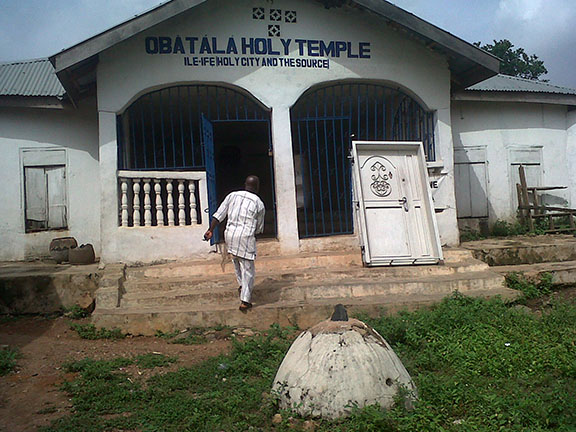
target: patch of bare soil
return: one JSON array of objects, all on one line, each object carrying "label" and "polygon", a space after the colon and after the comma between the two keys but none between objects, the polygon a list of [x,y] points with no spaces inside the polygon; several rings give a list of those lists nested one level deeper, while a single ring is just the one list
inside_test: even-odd
[{"label": "patch of bare soil", "polygon": [[[21,354],[16,372],[0,378],[0,432],[28,432],[33,431],[68,413],[72,403],[58,387],[66,380],[71,380],[75,374],[65,374],[60,367],[66,362],[88,358],[102,360],[120,357],[132,357],[143,354],[156,353],[178,358],[178,362],[169,367],[162,368],[161,373],[180,368],[191,366],[209,358],[229,351],[232,343],[227,339],[216,339],[200,345],[187,345],[171,344],[161,338],[147,337],[137,337],[118,340],[85,340],[80,338],[76,332],[70,329],[70,320],[63,317],[52,319],[40,317],[28,317],[0,324],[0,345],[7,345],[19,349]],[[145,379],[159,370],[152,371],[131,366],[128,372],[138,379]]]}]

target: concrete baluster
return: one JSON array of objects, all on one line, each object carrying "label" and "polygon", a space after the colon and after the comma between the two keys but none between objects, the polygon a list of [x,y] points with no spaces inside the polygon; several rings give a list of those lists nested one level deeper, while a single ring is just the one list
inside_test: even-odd
[{"label": "concrete baluster", "polygon": [[188,185],[189,189],[190,201],[190,214],[191,224],[193,225],[198,223],[197,218],[197,208],[195,192],[195,182],[194,180],[190,180]]},{"label": "concrete baluster", "polygon": [[121,206],[122,210],[121,217],[121,227],[128,227],[129,225],[128,220],[129,222],[128,205],[128,179],[121,179],[121,192],[122,196],[121,201]]},{"label": "concrete baluster", "polygon": [[133,182],[133,190],[134,194],[133,201],[133,226],[140,226],[141,217],[140,210],[140,192],[141,188],[140,184],[140,180],[136,179]]},{"label": "concrete baluster", "polygon": [[161,194],[162,190],[161,185],[161,179],[154,179],[155,185],[154,184],[155,197],[155,202],[156,212],[157,226],[164,226],[164,221],[163,206]]},{"label": "concrete baluster", "polygon": [[151,200],[150,195],[151,190],[150,179],[144,179],[144,222],[146,227],[152,226]]},{"label": "concrete baluster", "polygon": [[167,183],[167,196],[168,218],[168,225],[170,226],[174,226],[175,224],[174,204],[173,195],[173,187],[172,180],[168,180]]},{"label": "concrete baluster", "polygon": [[185,202],[184,193],[185,191],[184,180],[178,180],[178,190],[179,194],[178,203],[179,210],[178,215],[178,222],[179,226],[184,226],[186,221],[185,220]]}]

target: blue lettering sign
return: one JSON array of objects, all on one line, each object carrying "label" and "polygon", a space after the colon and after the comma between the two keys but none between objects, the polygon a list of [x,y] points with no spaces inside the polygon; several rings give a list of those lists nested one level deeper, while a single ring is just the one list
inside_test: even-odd
[{"label": "blue lettering sign", "polygon": [[210,44],[208,38],[204,37],[203,37],[201,42],[199,54],[212,54],[212,52]]},{"label": "blue lettering sign", "polygon": [[158,39],[155,37],[148,37],[145,39],[145,43],[146,53],[149,54],[157,54],[158,52]]},{"label": "blue lettering sign", "polygon": [[227,54],[238,54],[238,51],[234,38],[230,37],[228,41],[228,43],[226,51]]},{"label": "blue lettering sign", "polygon": [[184,46],[182,40],[180,36],[177,36],[174,42],[173,53],[176,54],[185,54]]},{"label": "blue lettering sign", "polygon": [[[217,55],[229,55],[257,56],[248,58],[245,64],[240,64],[240,59],[234,64],[247,67],[257,65],[273,66],[275,62],[265,61],[260,61],[258,56],[269,56],[273,57],[290,56],[291,49],[296,50],[295,57],[308,57],[362,59],[371,59],[371,44],[367,42],[333,41],[298,39],[251,38],[243,37],[239,39],[230,36],[225,42],[219,41],[217,37],[212,37],[205,36],[201,38],[188,36],[184,37],[178,35],[173,38],[166,36],[149,36],[144,39],[145,52],[150,55],[165,54],[200,55],[215,55],[214,59],[221,58]],[[314,63],[310,63],[302,60],[297,64],[292,65],[287,58],[283,67],[302,67],[301,64],[308,65],[303,67],[319,67]],[[186,65],[194,66],[195,60],[205,65],[210,65],[210,60],[203,60],[198,57],[191,57],[184,61]],[[219,62],[214,60],[216,66],[224,66],[233,65],[233,63]]]}]

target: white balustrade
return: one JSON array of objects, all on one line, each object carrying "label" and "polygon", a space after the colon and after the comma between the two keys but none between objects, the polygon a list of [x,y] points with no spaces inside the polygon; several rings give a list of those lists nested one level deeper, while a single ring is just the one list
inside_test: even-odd
[{"label": "white balustrade", "polygon": [[[161,227],[166,225],[170,227],[181,226],[193,226],[199,224],[198,210],[202,208],[201,201],[207,206],[206,189],[206,176],[203,172],[125,171],[119,171],[118,175],[120,187],[120,201],[121,213],[119,223],[121,227]],[[177,216],[175,212],[175,205],[179,206]],[[144,211],[142,216],[141,212],[142,207]]]}]

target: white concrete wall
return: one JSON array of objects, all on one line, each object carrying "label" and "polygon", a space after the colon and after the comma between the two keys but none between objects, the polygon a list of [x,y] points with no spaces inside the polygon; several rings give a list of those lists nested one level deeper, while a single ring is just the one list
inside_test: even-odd
[{"label": "white concrete wall", "polygon": [[[428,108],[437,111],[437,157],[445,162],[444,183],[436,195],[446,210],[438,215],[443,244],[455,244],[458,240],[453,186],[452,145],[450,106],[450,73],[445,59],[385,25],[384,21],[374,16],[345,8],[326,9],[317,2],[278,0],[273,2],[253,1],[213,0],[112,48],[101,55],[98,71],[98,108],[101,116],[110,117],[101,127],[101,152],[110,155],[101,159],[101,170],[111,176],[116,168],[113,152],[116,131],[112,116],[128,107],[137,97],[154,89],[180,83],[206,82],[231,84],[247,90],[272,110],[272,132],[275,155],[276,195],[278,206],[278,234],[283,253],[297,252],[299,247],[296,214],[296,198],[291,141],[289,110],[306,90],[318,83],[348,79],[370,79],[404,89],[421,101]],[[282,39],[310,39],[330,41],[371,42],[371,59],[349,59],[344,57],[331,59],[329,69],[298,69],[274,67],[185,67],[183,54],[149,55],[145,50],[146,36],[217,37],[219,41],[227,41],[229,37],[250,37],[267,38],[269,20],[257,21],[252,19],[252,6],[298,11],[297,24],[281,23]],[[103,226],[102,231],[104,258],[108,261],[124,259],[127,255],[111,244],[124,236],[105,212],[115,212],[117,208],[103,208]],[[184,238],[170,245],[176,255],[183,257],[207,252],[206,243]],[[115,182],[102,180],[102,201],[117,206],[117,192]],[[155,237],[142,246],[143,259],[150,260],[149,251],[155,250],[164,240]],[[298,57],[294,43],[289,57]]]},{"label": "white concrete wall", "polygon": [[570,202],[573,209],[576,204],[576,109],[567,113],[567,154],[570,188]]},{"label": "white concrete wall", "polygon": [[[530,147],[542,147],[542,186],[571,186],[569,179],[574,177],[573,172],[568,163],[567,143],[566,106],[529,103],[475,102],[471,101],[453,101],[452,106],[452,127],[455,148],[482,146],[486,146],[489,208],[489,219],[492,224],[496,219],[511,220],[515,218],[517,210],[514,206],[510,164],[510,152],[511,148]],[[568,189],[563,191],[552,191],[549,193],[568,204],[575,202]]]},{"label": "white concrete wall", "polygon": [[[0,201],[1,205],[0,232],[0,260],[23,260],[47,256],[49,252],[49,243],[53,238],[65,236],[74,236],[80,244],[92,243],[98,255],[100,249],[99,208],[98,134],[95,100],[82,102],[78,110],[69,109],[63,110],[50,109],[0,108]],[[68,230],[48,231],[33,233],[25,233],[23,171],[19,151],[26,149],[59,148],[66,150],[66,164],[68,204]]]}]

